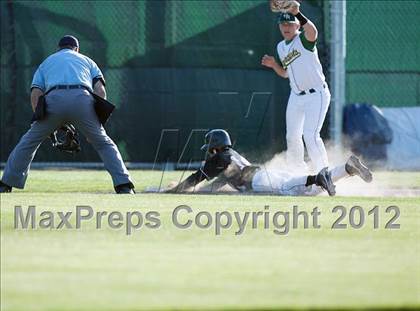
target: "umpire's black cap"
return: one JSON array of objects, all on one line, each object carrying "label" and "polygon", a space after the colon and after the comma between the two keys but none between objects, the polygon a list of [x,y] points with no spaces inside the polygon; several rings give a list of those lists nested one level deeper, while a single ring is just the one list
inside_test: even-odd
[{"label": "umpire's black cap", "polygon": [[58,44],[58,47],[63,47],[68,46],[75,47],[79,47],[79,42],[77,38],[73,36],[69,35],[65,35],[65,36],[61,38]]}]

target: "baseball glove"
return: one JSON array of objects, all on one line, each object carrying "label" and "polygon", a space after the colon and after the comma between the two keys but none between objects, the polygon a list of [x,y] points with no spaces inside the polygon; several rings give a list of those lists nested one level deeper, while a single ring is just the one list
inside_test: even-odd
[{"label": "baseball glove", "polygon": [[270,8],[272,12],[281,12],[285,13],[289,11],[292,8],[301,6],[299,5],[301,4],[297,1],[291,0],[269,0],[270,2]]},{"label": "baseball glove", "polygon": [[75,127],[71,124],[65,124],[54,131],[50,136],[52,142],[52,146],[56,148],[61,151],[72,154],[76,153],[81,151],[80,143],[78,139],[78,135]]}]

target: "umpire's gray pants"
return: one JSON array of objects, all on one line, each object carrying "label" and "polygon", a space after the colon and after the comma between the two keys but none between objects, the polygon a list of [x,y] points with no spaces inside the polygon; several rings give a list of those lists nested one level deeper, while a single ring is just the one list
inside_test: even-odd
[{"label": "umpire's gray pants", "polygon": [[76,129],[80,130],[82,133],[97,151],[103,162],[105,167],[112,177],[114,186],[130,183],[131,179],[122,159],[121,155],[116,145],[108,136],[99,121],[94,110],[94,102],[93,98],[88,91],[81,89],[72,89],[66,90],[56,89],[46,95],[47,111],[47,119],[34,122],[31,127],[27,132],[20,140],[10,155],[6,164],[2,178],[3,182],[12,187],[23,189],[25,185],[31,163],[41,143],[57,128],[65,122],[69,122],[75,125]]}]

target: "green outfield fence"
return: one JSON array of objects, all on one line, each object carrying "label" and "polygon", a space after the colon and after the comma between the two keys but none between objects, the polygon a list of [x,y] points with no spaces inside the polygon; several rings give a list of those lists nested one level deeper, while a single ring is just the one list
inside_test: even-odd
[{"label": "green outfield fence", "polygon": [[366,102],[383,107],[405,107],[420,106],[420,1],[415,0],[409,1],[347,1],[347,57],[346,61],[347,79],[347,102]]},{"label": "green outfield fence", "polygon": [[[81,51],[94,59],[103,70],[106,77],[109,97],[119,108],[106,128],[120,148],[125,160],[137,162],[187,161],[203,157],[198,148],[202,141],[203,131],[208,128],[221,127],[230,130],[239,149],[257,160],[284,149],[284,118],[288,89],[287,81],[276,78],[272,72],[261,67],[260,60],[264,53],[275,54],[276,43],[281,39],[275,23],[275,15],[268,10],[267,1],[258,1],[27,1],[2,2],[2,94],[2,146],[1,161],[5,160],[12,147],[27,128],[30,117],[29,88],[32,75],[39,63],[56,48],[57,40],[64,34],[74,34],[80,39]],[[47,144],[41,148],[35,160],[98,161],[97,154],[83,141],[83,152],[73,158],[53,152]],[[308,11],[318,22],[322,22],[322,9],[316,5],[308,4]],[[156,158],[156,151],[160,140],[162,145]]]},{"label": "green outfield fence", "polygon": [[[261,67],[260,60],[264,53],[276,55],[275,46],[281,38],[275,22],[275,15],[268,10],[267,0],[239,1],[228,0],[191,1],[0,1],[1,37],[1,72],[0,76],[1,122],[1,140],[0,161],[4,161],[22,134],[28,129],[31,112],[29,101],[29,88],[33,73],[41,61],[56,49],[57,40],[64,34],[72,34],[80,38],[81,52],[93,58],[104,71],[109,98],[118,107],[106,129],[118,145],[126,162],[184,162],[195,161],[203,157],[198,150],[205,129],[220,127],[231,131],[237,148],[253,161],[263,161],[285,148],[285,111],[289,90],[288,81],[278,78],[271,71]],[[397,40],[392,32],[397,26],[389,23],[397,5],[390,3],[377,7],[375,3],[380,1],[348,1],[348,24],[347,83],[349,101],[368,101],[380,106],[405,105],[419,105],[418,82],[418,32],[420,27],[407,27],[403,35],[406,40],[412,38],[410,49],[401,51],[395,47]],[[304,1],[301,7],[320,29],[319,54],[329,80],[329,22],[328,1]],[[35,161],[100,161],[88,143],[82,141],[84,151],[72,158],[54,151],[45,143],[40,149]],[[398,11],[398,16],[417,23],[418,2],[410,1],[410,10]],[[374,27],[369,28],[372,19],[362,6],[384,11],[383,17],[374,17]],[[405,57],[399,63],[395,57],[402,53]],[[373,81],[376,86],[373,91],[367,84]],[[328,122],[322,132],[327,133]],[[160,143],[159,154],[155,155]]]}]

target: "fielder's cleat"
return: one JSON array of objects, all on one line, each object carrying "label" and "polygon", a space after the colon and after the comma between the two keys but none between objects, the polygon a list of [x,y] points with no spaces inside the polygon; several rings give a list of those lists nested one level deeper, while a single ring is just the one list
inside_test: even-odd
[{"label": "fielder's cleat", "polygon": [[345,165],[345,169],[351,176],[356,175],[358,176],[366,182],[369,183],[373,180],[372,174],[368,167],[367,167],[361,162],[359,158],[354,155],[351,155],[349,159],[346,163]]},{"label": "fielder's cleat", "polygon": [[12,192],[12,188],[13,187],[9,186],[1,181],[0,182],[0,193],[8,193]]},{"label": "fielder's cleat", "polygon": [[315,180],[315,184],[328,192],[329,196],[333,196],[336,194],[334,182],[333,184],[332,180],[331,175],[327,167],[325,167],[316,175]]}]

